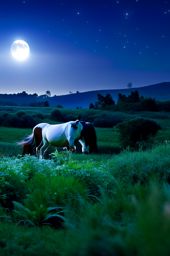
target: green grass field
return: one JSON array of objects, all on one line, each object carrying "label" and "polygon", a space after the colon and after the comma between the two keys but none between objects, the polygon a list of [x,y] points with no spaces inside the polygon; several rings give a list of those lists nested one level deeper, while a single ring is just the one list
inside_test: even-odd
[{"label": "green grass field", "polygon": [[24,137],[29,135],[31,133],[31,129],[23,129],[4,127],[0,127],[0,155],[3,156],[15,156],[19,154],[21,154],[21,147],[16,143],[18,142],[24,138]]},{"label": "green grass field", "polygon": [[[21,157],[21,148],[16,143],[31,133],[32,129],[0,127],[0,249],[0,255],[5,256],[41,255],[75,256],[101,256],[105,255],[110,256],[114,255],[131,256],[170,255],[169,235],[170,231],[170,125],[169,113],[151,113],[129,114],[130,118],[138,116],[152,119],[158,122],[162,128],[155,137],[153,147],[144,151],[133,152],[121,149],[118,132],[115,128],[96,128],[99,150],[98,154],[85,155],[66,152],[54,153],[52,159],[40,160],[32,156]],[[34,111],[31,107],[28,111]]]},{"label": "green grass field", "polygon": [[170,150],[170,144],[165,144],[144,152],[124,152],[106,159],[103,155],[99,157],[76,155],[65,152],[57,154],[53,160],[40,160],[29,156],[22,158],[9,157],[1,158],[0,163],[0,187],[1,191],[0,202],[0,255],[63,255],[67,256],[74,255],[135,255],[169,255],[170,247],[169,243],[170,221],[170,160],[169,156]]}]

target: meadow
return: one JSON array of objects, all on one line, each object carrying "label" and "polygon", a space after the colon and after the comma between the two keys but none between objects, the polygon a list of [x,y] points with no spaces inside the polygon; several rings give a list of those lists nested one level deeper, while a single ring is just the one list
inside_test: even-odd
[{"label": "meadow", "polygon": [[[98,141],[99,153],[88,155],[66,152],[54,152],[52,159],[40,160],[33,156],[21,157],[21,148],[15,143],[31,132],[31,128],[0,127],[0,209],[0,255],[82,255],[170,255],[169,237],[170,227],[170,126],[169,113],[158,113],[142,112],[140,113],[120,113],[123,120],[137,115],[157,121],[162,127],[154,139],[154,145],[146,150],[142,150],[132,152],[121,148],[118,131],[115,127],[110,128],[96,127]],[[47,108],[46,112],[47,121],[52,110]],[[24,109],[34,115],[34,108]],[[85,115],[81,110],[76,110],[78,114]],[[93,112],[90,116],[100,114]],[[39,115],[40,109],[36,109]]]}]

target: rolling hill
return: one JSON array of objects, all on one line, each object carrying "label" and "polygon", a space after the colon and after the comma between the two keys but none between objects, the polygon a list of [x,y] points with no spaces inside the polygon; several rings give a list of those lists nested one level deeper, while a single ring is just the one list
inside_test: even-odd
[{"label": "rolling hill", "polygon": [[95,102],[97,98],[97,94],[103,94],[101,95],[111,94],[113,99],[117,102],[118,94],[121,93],[127,95],[132,91],[136,90],[140,93],[139,94],[145,97],[149,97],[154,98],[161,101],[166,101],[170,100],[170,82],[163,82],[165,83],[161,83],[147,86],[143,87],[127,89],[122,89],[102,90],[90,91],[79,93],[75,93],[67,95],[59,96],[55,96],[50,98],[50,105],[56,105],[56,103],[65,107],[75,107],[73,108],[80,107],[84,108],[88,107],[91,102],[93,103]]},{"label": "rolling hill", "polygon": [[116,101],[119,93],[127,95],[132,91],[137,90],[141,96],[154,98],[161,101],[166,101],[170,100],[170,82],[162,82],[164,83],[155,84],[147,86],[135,88],[128,89],[118,89],[100,90],[83,92],[79,92],[65,95],[48,97],[49,96],[43,95],[37,96],[36,94],[30,95],[26,93],[10,94],[0,94],[0,105],[32,105],[39,104],[43,102],[48,102],[50,106],[56,106],[60,105],[66,108],[88,108],[89,104],[95,102],[97,98],[97,94],[103,94],[101,95],[111,94],[113,99]]}]

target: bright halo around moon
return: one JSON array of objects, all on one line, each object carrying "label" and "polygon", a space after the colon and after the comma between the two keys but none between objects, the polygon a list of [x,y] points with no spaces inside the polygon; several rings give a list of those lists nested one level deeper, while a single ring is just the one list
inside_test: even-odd
[{"label": "bright halo around moon", "polygon": [[27,42],[23,40],[16,40],[12,43],[11,48],[11,54],[14,59],[21,62],[24,61],[25,61],[29,58],[30,52],[30,48]]}]

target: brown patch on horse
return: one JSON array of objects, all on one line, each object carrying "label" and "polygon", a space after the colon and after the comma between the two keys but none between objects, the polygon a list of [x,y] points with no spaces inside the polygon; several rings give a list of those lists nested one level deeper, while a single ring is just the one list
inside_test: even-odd
[{"label": "brown patch on horse", "polygon": [[42,128],[37,127],[34,129],[34,133],[26,138],[26,139],[19,143],[21,146],[22,144],[22,155],[28,154],[32,155],[36,155],[36,148],[41,144],[42,140]]},{"label": "brown patch on horse", "polygon": [[34,149],[32,145],[27,143],[25,144],[23,144],[22,153],[22,155],[28,154],[32,155],[36,154],[34,152]]},{"label": "brown patch on horse", "polygon": [[37,126],[34,130],[34,136],[35,146],[37,147],[41,144],[42,140],[42,128],[38,127]]}]

